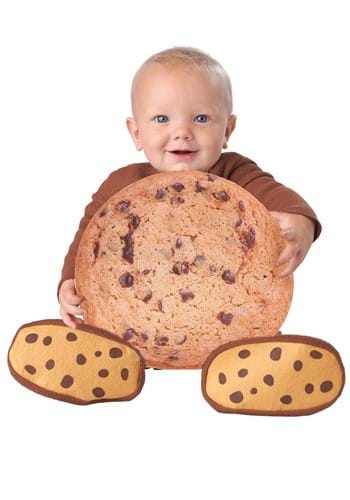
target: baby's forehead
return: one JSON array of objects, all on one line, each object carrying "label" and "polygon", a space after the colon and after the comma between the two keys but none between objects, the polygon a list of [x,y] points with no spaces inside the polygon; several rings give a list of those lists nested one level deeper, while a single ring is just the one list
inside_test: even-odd
[{"label": "baby's forehead", "polygon": [[[214,105],[229,107],[226,85],[223,80],[216,72],[205,67],[171,60],[164,62],[153,61],[148,62],[141,66],[135,75],[132,86],[131,98],[133,111],[136,112],[135,107],[147,100],[150,95],[155,96],[156,92],[156,85],[162,85],[165,81],[167,89],[171,94],[172,86],[181,84],[182,76],[184,85],[190,86],[189,91],[193,90],[193,86],[200,82],[200,88],[196,97],[200,95],[205,95],[206,102],[210,101]],[[187,78],[192,79],[193,76],[195,80],[189,82]],[[221,103],[223,98],[226,103]],[[165,96],[163,90],[161,95]]]}]

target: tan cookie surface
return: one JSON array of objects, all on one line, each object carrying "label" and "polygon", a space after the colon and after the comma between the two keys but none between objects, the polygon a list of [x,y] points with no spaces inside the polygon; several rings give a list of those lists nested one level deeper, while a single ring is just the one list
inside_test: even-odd
[{"label": "tan cookie surface", "polygon": [[219,348],[208,356],[202,370],[202,391],[205,398],[214,408],[221,412],[266,415],[304,415],[314,413],[331,405],[340,396],[345,380],[344,367],[337,351],[329,344],[319,339],[294,335],[284,335],[277,338],[253,339],[249,342],[245,341],[233,342]]},{"label": "tan cookie surface", "polygon": [[8,357],[8,362],[11,373],[21,384],[43,395],[73,403],[86,404],[104,401],[119,401],[132,399],[140,392],[144,383],[144,361],[138,352],[124,342],[119,340],[114,335],[84,325],[75,329],[68,328],[61,320],[44,320],[23,325],[18,331],[9,350]]},{"label": "tan cookie surface", "polygon": [[77,252],[75,276],[78,294],[86,299],[80,304],[87,312],[86,322],[115,333],[139,349],[145,358],[146,365],[161,368],[200,368],[209,353],[220,345],[236,338],[276,334],[285,319],[291,302],[293,285],[292,276],[280,280],[275,275],[274,263],[284,247],[278,227],[266,208],[244,189],[226,179],[202,172],[160,173],[135,182],[111,197],[92,219],[83,235]]}]

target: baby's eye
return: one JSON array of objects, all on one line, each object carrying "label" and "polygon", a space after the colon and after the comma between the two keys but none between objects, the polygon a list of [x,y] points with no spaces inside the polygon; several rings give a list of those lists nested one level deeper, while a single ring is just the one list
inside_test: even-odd
[{"label": "baby's eye", "polygon": [[157,115],[155,118],[156,122],[159,123],[166,123],[168,121],[168,117],[165,115]]},{"label": "baby's eye", "polygon": [[194,120],[200,123],[205,123],[207,122],[209,118],[208,115],[202,114],[198,115],[197,115]]}]

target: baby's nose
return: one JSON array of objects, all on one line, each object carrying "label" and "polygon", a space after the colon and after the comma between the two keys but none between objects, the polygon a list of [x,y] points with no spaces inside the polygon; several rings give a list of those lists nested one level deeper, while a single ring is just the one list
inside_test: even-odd
[{"label": "baby's nose", "polygon": [[174,127],[173,134],[173,138],[176,139],[182,139],[189,140],[193,138],[193,134],[191,128],[187,124],[181,123],[182,124],[178,124]]}]

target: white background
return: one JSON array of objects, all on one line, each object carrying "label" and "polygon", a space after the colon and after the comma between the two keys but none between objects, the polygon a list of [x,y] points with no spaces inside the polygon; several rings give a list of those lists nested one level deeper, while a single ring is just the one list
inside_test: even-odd
[{"label": "white background", "polygon": [[300,193],[314,208],[323,224],[323,233],[295,274],[295,295],[283,332],[317,336],[333,344],[341,354],[345,365],[349,370],[349,192],[346,176],[349,165],[349,21],[345,1],[259,1],[171,2],[148,0],[143,2],[91,1],[9,1],[0,3],[1,91],[0,137],[1,145],[1,287],[2,329],[0,374],[2,398],[0,452],[2,460],[1,498],[11,499],[111,498],[194,499],[200,498],[243,499],[349,498],[347,453],[349,448],[349,394],[346,386],[342,397],[330,408],[313,416],[292,418],[262,417],[219,414],[204,401],[200,388],[200,371],[147,371],[144,389],[134,401],[79,407],[42,397],[18,385],[8,372],[5,355],[12,339],[20,325],[35,320],[59,317],[56,289],[64,258],[87,202],[109,173],[129,163],[145,160],[141,153],[136,152],[124,122],[130,112],[129,91],[132,76],[142,61],[154,52],[176,45],[192,45],[208,52],[222,63],[232,78],[237,126],[228,148],[250,157],[279,180]]}]

